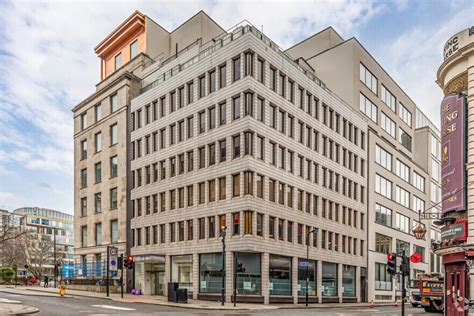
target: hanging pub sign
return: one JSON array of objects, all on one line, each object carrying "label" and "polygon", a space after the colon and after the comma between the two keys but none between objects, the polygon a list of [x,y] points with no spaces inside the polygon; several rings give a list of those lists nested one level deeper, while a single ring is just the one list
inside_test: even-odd
[{"label": "hanging pub sign", "polygon": [[442,241],[449,240],[453,240],[466,241],[467,239],[467,221],[463,220],[464,221],[458,221],[453,224],[444,226],[441,230],[441,239]]},{"label": "hanging pub sign", "polygon": [[454,210],[466,210],[466,193],[464,189],[466,185],[465,164],[465,149],[466,145],[465,132],[465,95],[452,94],[445,97],[441,104],[441,179],[442,209],[443,213]]}]

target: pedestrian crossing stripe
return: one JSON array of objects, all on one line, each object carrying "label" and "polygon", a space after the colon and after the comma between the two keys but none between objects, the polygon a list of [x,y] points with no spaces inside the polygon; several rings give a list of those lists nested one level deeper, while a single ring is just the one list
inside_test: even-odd
[{"label": "pedestrian crossing stripe", "polygon": [[118,310],[129,311],[133,311],[137,309],[123,307],[108,305],[92,305],[92,307],[98,307],[108,309]]}]

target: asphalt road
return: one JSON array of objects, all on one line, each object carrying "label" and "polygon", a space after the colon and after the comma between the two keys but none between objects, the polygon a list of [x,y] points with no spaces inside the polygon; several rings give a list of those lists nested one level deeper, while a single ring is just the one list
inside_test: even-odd
[{"label": "asphalt road", "polygon": [[[244,311],[230,311],[200,310],[170,307],[157,305],[138,303],[123,303],[99,298],[77,297],[50,297],[4,293],[0,293],[0,298],[6,298],[11,300],[20,301],[24,304],[39,308],[40,312],[33,315],[43,315],[47,316],[62,315],[108,315],[112,314],[117,315],[150,315],[171,316],[184,315],[197,316],[216,315],[239,316],[248,316],[252,315],[261,316],[267,315],[276,316],[301,315],[312,315],[341,316],[345,315],[364,316],[370,315],[393,316],[400,316],[400,307],[378,307],[373,309],[363,308],[352,308],[349,310],[343,308],[313,309],[287,309]],[[406,304],[406,316],[415,315],[442,315],[440,314],[428,314],[418,307],[416,309]]]}]

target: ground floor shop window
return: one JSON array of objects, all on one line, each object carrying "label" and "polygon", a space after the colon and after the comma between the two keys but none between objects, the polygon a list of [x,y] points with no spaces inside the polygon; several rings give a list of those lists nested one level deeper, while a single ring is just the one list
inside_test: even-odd
[{"label": "ground floor shop window", "polygon": [[342,296],[345,297],[356,297],[356,268],[355,266],[343,265],[343,277],[342,281],[343,291]]},{"label": "ground floor shop window", "polygon": [[192,255],[184,255],[180,256],[171,256],[171,282],[175,282],[179,283],[179,288],[186,289],[188,290],[188,293],[192,292],[192,288],[193,284],[192,282],[193,278],[192,267],[193,262],[192,261]]},{"label": "ground floor shop window", "polygon": [[317,296],[316,279],[316,261],[312,260],[307,261],[306,259],[299,259],[298,264],[298,296],[306,296],[306,282],[307,276],[309,277],[308,288],[308,296]]},{"label": "ground floor shop window", "polygon": [[392,277],[387,271],[387,264],[377,263],[375,265],[375,289],[378,290],[392,290]]},{"label": "ground floor shop window", "polygon": [[338,272],[337,265],[338,264],[334,263],[323,262],[322,265],[322,296],[338,296]]},{"label": "ground floor shop window", "polygon": [[199,293],[221,293],[222,289],[222,278],[223,274],[222,267],[222,253],[213,253],[209,254],[200,254],[200,261],[199,274],[200,278]]},{"label": "ground floor shop window", "polygon": [[291,258],[287,257],[274,255],[270,255],[269,277],[270,295],[291,295]]},{"label": "ground floor shop window", "polygon": [[243,271],[237,272],[237,276],[236,280],[237,284],[236,289],[238,294],[255,295],[261,294],[261,255],[258,253],[235,253],[236,259],[239,264],[240,262]]},{"label": "ground floor shop window", "polygon": [[142,269],[143,263],[135,263],[134,275],[135,283],[134,287],[135,289],[139,289],[143,291],[142,276]]}]

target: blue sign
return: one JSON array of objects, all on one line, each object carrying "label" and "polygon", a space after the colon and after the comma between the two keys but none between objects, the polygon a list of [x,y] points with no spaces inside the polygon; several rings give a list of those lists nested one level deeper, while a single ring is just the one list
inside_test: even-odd
[{"label": "blue sign", "polygon": [[298,264],[302,267],[308,267],[309,266],[309,262],[302,261]]},{"label": "blue sign", "polygon": [[117,263],[117,261],[113,259],[112,261],[111,259],[111,265],[115,266]]}]

